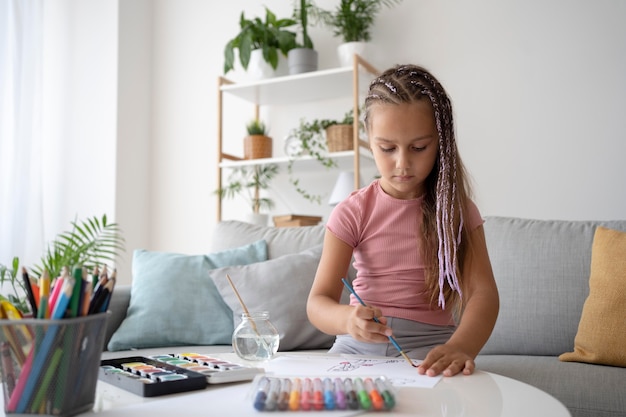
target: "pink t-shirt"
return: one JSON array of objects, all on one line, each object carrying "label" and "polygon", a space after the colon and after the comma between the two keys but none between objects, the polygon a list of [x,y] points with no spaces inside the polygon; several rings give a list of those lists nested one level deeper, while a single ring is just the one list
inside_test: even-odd
[{"label": "pink t-shirt", "polygon": [[[326,227],[338,238],[354,248],[354,266],[357,271],[357,276],[353,283],[353,287],[366,304],[380,308],[384,316],[395,317],[437,325],[454,325],[451,309],[432,308],[424,295],[424,261],[418,248],[421,241],[422,207],[423,197],[410,200],[397,199],[385,194],[377,179],[369,185],[352,193],[349,197],[337,205],[330,215]],[[469,219],[464,220],[470,231],[484,223],[476,205],[471,201],[468,205]],[[358,300],[352,295],[350,305],[358,305]]]}]

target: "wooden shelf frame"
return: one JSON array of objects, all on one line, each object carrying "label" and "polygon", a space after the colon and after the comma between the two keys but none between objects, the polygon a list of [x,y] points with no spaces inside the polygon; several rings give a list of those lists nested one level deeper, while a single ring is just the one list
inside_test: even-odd
[{"label": "wooden shelf frame", "polygon": [[[221,188],[223,180],[223,169],[273,163],[289,163],[290,157],[267,158],[251,160],[223,152],[223,115],[224,94],[229,94],[247,101],[253,105],[255,119],[259,119],[260,105],[279,105],[298,104],[342,97],[352,95],[354,120],[353,137],[353,151],[337,152],[332,155],[340,161],[352,157],[352,166],[354,173],[354,190],[359,189],[360,183],[361,157],[371,157],[368,143],[359,137],[359,115],[360,92],[366,90],[370,79],[379,74],[378,70],[360,56],[355,53],[352,67],[343,67],[261,80],[253,82],[235,83],[222,76],[218,77],[218,81],[217,166],[217,186]],[[222,197],[218,195],[217,208],[217,221],[222,221]],[[312,160],[311,156],[303,156],[296,162]],[[318,88],[323,82],[326,88]],[[367,79],[361,75],[368,75]],[[299,94],[292,94],[295,90]]]}]

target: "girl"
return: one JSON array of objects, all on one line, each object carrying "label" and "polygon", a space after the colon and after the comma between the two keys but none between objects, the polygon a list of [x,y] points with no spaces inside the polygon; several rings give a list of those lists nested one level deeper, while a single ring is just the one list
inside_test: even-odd
[{"label": "girl", "polygon": [[[371,83],[365,102],[365,122],[371,149],[381,178],[353,193],[333,210],[327,223],[322,256],[307,303],[309,320],[324,333],[338,335],[330,352],[375,355],[400,355],[387,337],[393,335],[408,356],[423,360],[418,369],[419,374],[452,376],[460,372],[469,376],[475,369],[474,360],[493,330],[499,307],[499,299],[487,251],[480,213],[469,197],[470,192],[462,162],[458,154],[454,134],[451,103],[441,84],[426,70],[410,64],[389,69]],[[348,306],[339,303],[343,287],[341,278],[346,276],[353,255],[357,275],[352,286],[368,307],[363,307],[353,295]]]}]

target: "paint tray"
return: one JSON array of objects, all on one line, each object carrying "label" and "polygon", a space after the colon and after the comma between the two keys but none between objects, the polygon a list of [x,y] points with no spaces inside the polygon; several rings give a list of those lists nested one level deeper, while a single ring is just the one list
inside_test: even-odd
[{"label": "paint tray", "polygon": [[2,376],[4,392],[4,408],[7,416],[18,415],[42,415],[71,416],[91,410],[94,404],[96,386],[98,377],[98,368],[103,348],[107,321],[110,313],[101,313],[76,318],[56,320],[38,319],[0,320],[0,347],[2,354]]},{"label": "paint tray", "polygon": [[207,387],[207,377],[200,373],[142,356],[135,356],[101,361],[100,365],[99,378],[103,381],[144,397],[151,397],[202,389]]}]

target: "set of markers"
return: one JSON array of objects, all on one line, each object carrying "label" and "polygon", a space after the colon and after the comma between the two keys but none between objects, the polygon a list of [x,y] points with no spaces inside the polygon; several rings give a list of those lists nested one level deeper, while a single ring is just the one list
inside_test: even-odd
[{"label": "set of markers", "polygon": [[262,376],[255,378],[253,385],[253,407],[259,411],[312,411],[335,410],[360,410],[383,411],[391,410],[395,405],[395,397],[390,385],[384,376],[370,377],[284,377]]},{"label": "set of markers", "polygon": [[[5,412],[20,414],[58,414],[93,394],[97,380],[97,367],[91,374],[87,370],[93,362],[97,365],[102,349],[106,319],[106,312],[115,281],[115,275],[109,277],[105,270],[91,281],[83,268],[75,268],[71,276],[67,268],[52,284],[45,272],[34,286],[23,269],[24,279],[28,283],[27,294],[34,317],[6,317],[12,320],[0,320],[2,331],[0,338],[2,350],[2,375],[15,383],[5,387]],[[68,397],[68,390],[74,393]],[[40,292],[35,297],[35,289]]]}]

